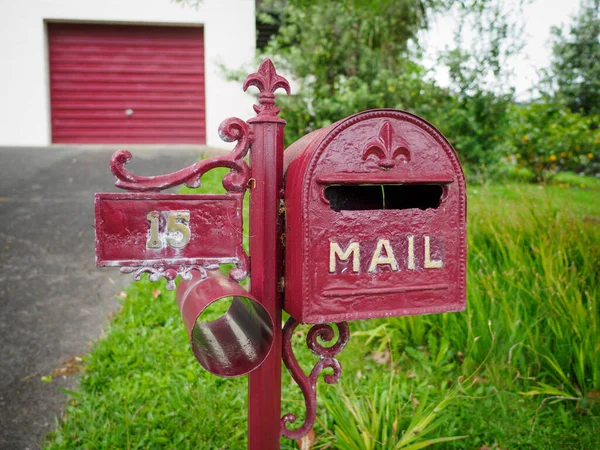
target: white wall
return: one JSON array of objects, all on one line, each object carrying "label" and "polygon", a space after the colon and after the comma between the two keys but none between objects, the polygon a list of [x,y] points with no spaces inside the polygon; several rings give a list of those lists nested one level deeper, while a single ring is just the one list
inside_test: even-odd
[{"label": "white wall", "polygon": [[206,117],[207,145],[231,148],[231,144],[224,144],[218,136],[217,130],[221,120],[234,115],[245,120],[253,115],[253,96],[243,93],[239,82],[226,82],[218,65],[223,64],[230,69],[236,69],[243,65],[247,67],[255,54],[255,0],[201,0],[198,8],[182,5],[171,0],[0,0],[0,146],[45,146],[51,143],[47,42],[45,21],[88,21],[92,22],[171,24],[204,24],[205,48]]}]

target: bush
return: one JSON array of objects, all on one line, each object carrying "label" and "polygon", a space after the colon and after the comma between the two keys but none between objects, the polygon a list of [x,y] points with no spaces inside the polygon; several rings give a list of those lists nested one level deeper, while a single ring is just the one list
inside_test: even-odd
[{"label": "bush", "polygon": [[394,108],[410,111],[428,120],[444,134],[455,148],[470,180],[516,178],[540,182],[549,181],[557,172],[568,171],[589,175],[600,175],[600,129],[594,128],[594,118],[571,112],[563,105],[549,102],[515,105],[509,96],[501,96],[482,91],[462,100],[428,80],[425,69],[416,64],[410,64],[402,75],[383,70],[370,84],[356,77],[341,78],[336,84],[336,91],[330,96],[305,90],[301,94],[288,97],[281,96],[277,101],[285,112],[286,128],[286,146],[310,132],[327,126],[336,121],[360,111],[376,108]]},{"label": "bush", "polygon": [[511,111],[509,124],[507,131],[506,141],[509,158],[515,165],[531,170],[536,181],[545,181],[553,177],[557,172],[567,170],[585,174],[595,175],[600,173],[600,130],[594,127],[593,123],[594,118],[571,112],[560,104],[546,102],[544,103],[535,103],[525,106],[513,106]]},{"label": "bush", "polygon": [[430,122],[442,132],[456,149],[463,164],[469,172],[476,174],[484,173],[498,164],[503,154],[510,100],[487,92],[482,92],[475,96],[462,101],[445,89],[441,88],[428,79],[426,70],[421,65],[410,63],[400,75],[389,71],[382,71],[370,83],[356,77],[341,78],[336,84],[336,91],[330,95],[305,89],[298,95],[288,97],[282,96],[277,101],[285,113],[284,117],[287,123],[286,132],[286,145],[289,145],[311,131],[325,127],[343,118],[361,111],[376,108],[392,108],[405,110],[418,115]]},{"label": "bush", "polygon": [[399,74],[386,70],[379,72],[372,80],[367,81],[356,76],[339,77],[335,84],[335,90],[330,93],[328,85],[305,87],[300,94],[288,97],[282,96],[277,101],[285,112],[286,128],[286,146],[302,137],[307,133],[327,126],[343,118],[361,111],[376,108],[393,108],[411,111],[426,118],[438,117],[435,111],[441,110],[440,106],[448,102],[450,98],[447,92],[426,79],[425,69],[420,65],[406,62],[406,70]]}]

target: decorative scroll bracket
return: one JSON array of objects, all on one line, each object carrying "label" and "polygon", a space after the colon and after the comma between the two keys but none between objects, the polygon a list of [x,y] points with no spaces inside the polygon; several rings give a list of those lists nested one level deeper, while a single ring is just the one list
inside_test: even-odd
[{"label": "decorative scroll bracket", "polygon": [[[219,269],[221,263],[207,263],[200,265],[165,265],[157,268],[148,266],[138,267],[121,267],[120,271],[127,274],[134,273],[133,279],[138,282],[143,273],[148,273],[150,281],[155,282],[164,277],[167,281],[166,289],[170,290],[176,290],[175,279],[180,276],[183,280],[192,281],[192,271],[196,271],[200,273],[200,278],[203,279],[207,277],[207,270],[213,271]],[[230,278],[235,281],[240,281],[247,277],[248,269],[248,258],[246,254],[243,254],[237,263],[235,268],[230,271]]]},{"label": "decorative scroll bracket", "polygon": [[[197,188],[201,186],[201,177],[207,172],[218,167],[230,168],[230,172],[223,177],[222,183],[228,194],[240,194],[246,190],[250,177],[250,168],[244,159],[248,152],[252,141],[252,135],[247,123],[237,118],[229,118],[222,122],[218,130],[220,138],[226,142],[238,141],[232,151],[227,154],[202,160],[192,165],[172,173],[153,176],[141,176],[133,174],[125,167],[132,158],[131,152],[122,149],[112,155],[110,163],[111,171],[117,179],[115,185],[123,190],[138,192],[159,192],[163,190],[181,185],[185,185],[191,188]],[[236,257],[214,260],[208,259],[203,262],[196,262],[190,265],[169,261],[168,257],[159,263],[155,261],[139,266],[126,266],[121,268],[121,273],[134,273],[134,280],[139,280],[141,273],[149,273],[150,281],[155,281],[164,277],[167,281],[167,289],[171,290],[175,289],[175,279],[179,276],[184,279],[191,280],[191,270],[198,270],[202,276],[206,276],[206,270],[217,269],[222,262],[232,263],[237,266],[230,271],[230,278],[238,282],[247,277],[249,270],[249,257],[241,248]]]},{"label": "decorative scroll bracket", "polygon": [[281,434],[290,439],[299,439],[306,435],[313,426],[316,416],[316,383],[321,372],[327,368],[333,368],[333,374],[324,374],[324,381],[329,384],[336,383],[341,378],[342,368],[335,356],[341,352],[349,340],[349,330],[347,322],[336,323],[339,334],[337,341],[330,347],[323,346],[317,341],[318,337],[325,342],[331,342],[334,338],[334,331],[331,325],[327,324],[312,325],[307,335],[306,342],[309,349],[320,358],[310,373],[306,375],[298,363],[292,349],[291,341],[294,331],[299,324],[296,320],[290,317],[287,321],[283,329],[282,355],[284,363],[295,381],[299,385],[304,397],[306,410],[306,417],[302,426],[294,430],[287,429],[287,423],[294,423],[297,415],[289,413],[284,415],[281,419]]},{"label": "decorative scroll bracket", "polygon": [[251,142],[251,135],[247,124],[239,118],[228,118],[222,122],[219,128],[219,136],[226,142],[237,141],[236,147],[228,154],[202,160],[190,166],[173,173],[154,176],[139,176],[130,172],[125,166],[132,158],[131,152],[122,149],[113,154],[110,164],[111,170],[117,179],[115,186],[128,191],[160,191],[184,184],[191,188],[197,188],[201,186],[200,177],[210,170],[219,167],[224,167],[232,169],[223,179],[223,187],[229,192],[245,192],[250,175],[250,169],[244,158],[248,152]]}]

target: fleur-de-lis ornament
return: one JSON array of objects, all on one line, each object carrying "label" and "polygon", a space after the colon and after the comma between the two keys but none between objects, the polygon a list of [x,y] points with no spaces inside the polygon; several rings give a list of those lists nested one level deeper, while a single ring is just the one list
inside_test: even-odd
[{"label": "fleur-de-lis ornament", "polygon": [[289,96],[291,90],[288,81],[283,77],[277,74],[273,64],[271,60],[267,58],[260,65],[257,72],[252,74],[248,75],[243,84],[243,90],[246,91],[250,86],[254,86],[258,88],[260,92],[258,97],[259,105],[254,105],[254,109],[259,116],[275,116],[279,113],[280,108],[274,106],[275,102],[275,97],[274,92],[280,88],[284,89]]},{"label": "fleur-de-lis ornament", "polygon": [[[400,161],[410,162],[410,153],[407,142],[400,136],[395,139],[393,127],[390,122],[386,120],[381,126],[377,137],[367,142],[363,151],[363,160],[367,160],[372,154],[378,158],[377,163],[381,169],[388,170],[392,168]],[[396,140],[396,145],[393,144]]]}]

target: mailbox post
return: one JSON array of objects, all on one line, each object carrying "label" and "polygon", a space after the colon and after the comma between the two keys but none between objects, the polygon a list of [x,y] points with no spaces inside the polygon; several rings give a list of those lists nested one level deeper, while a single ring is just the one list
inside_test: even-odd
[{"label": "mailbox post", "polygon": [[287,80],[277,74],[271,62],[267,60],[260,67],[258,72],[247,77],[243,87],[245,91],[250,85],[259,88],[259,105],[255,106],[257,117],[248,120],[253,138],[251,155],[252,178],[250,185],[250,252],[252,260],[250,273],[251,291],[255,297],[261,299],[263,305],[270,313],[274,319],[273,342],[271,353],[260,367],[249,376],[248,419],[248,446],[250,450],[273,449],[279,448],[280,435],[279,424],[281,397],[281,301],[280,280],[282,273],[280,214],[279,210],[282,199],[284,131],[285,121],[277,117],[279,109],[274,106],[275,100],[274,91],[281,87],[289,94],[290,88]]},{"label": "mailbox post", "polygon": [[[316,382],[325,367],[334,371],[322,377],[327,384],[339,381],[343,369],[336,358],[349,340],[348,320],[461,311],[465,308],[466,238],[466,198],[464,176],[454,149],[434,127],[412,114],[395,110],[364,111],[304,137],[284,151],[284,122],[278,115],[274,93],[280,87],[290,94],[289,82],[277,74],[269,59],[244,81],[244,91],[252,85],[260,90],[255,117],[246,122],[235,118],[225,120],[218,129],[222,139],[237,144],[229,154],[207,159],[174,173],[150,177],[136,176],[125,167],[132,155],[123,149],[112,156],[111,167],[117,186],[129,192],[121,194],[96,194],[96,263],[101,266],[117,266],[137,279],[146,272],[152,282],[165,277],[168,289],[175,289],[178,276],[177,299],[194,354],[204,368],[219,376],[229,377],[249,374],[248,441],[249,450],[278,450],[280,435],[296,440],[310,432],[316,417]],[[290,430],[297,417],[292,413],[281,414],[281,359],[304,394],[306,412],[304,422]],[[218,166],[231,169],[223,179],[226,195],[162,195],[159,191],[182,184],[199,188],[201,175]],[[311,325],[306,338],[307,347],[320,359],[308,375],[299,367],[290,342],[298,324]],[[242,247],[242,199],[247,190],[250,196],[250,258]],[[232,297],[228,310],[218,320],[203,322],[202,313],[210,304]],[[222,264],[234,264],[227,278],[218,271]],[[237,284],[250,274],[250,293]],[[321,343],[335,340],[332,323],[338,328],[337,340],[327,347]],[[291,315],[282,329],[282,309]],[[250,167],[245,159],[250,153]]]}]

